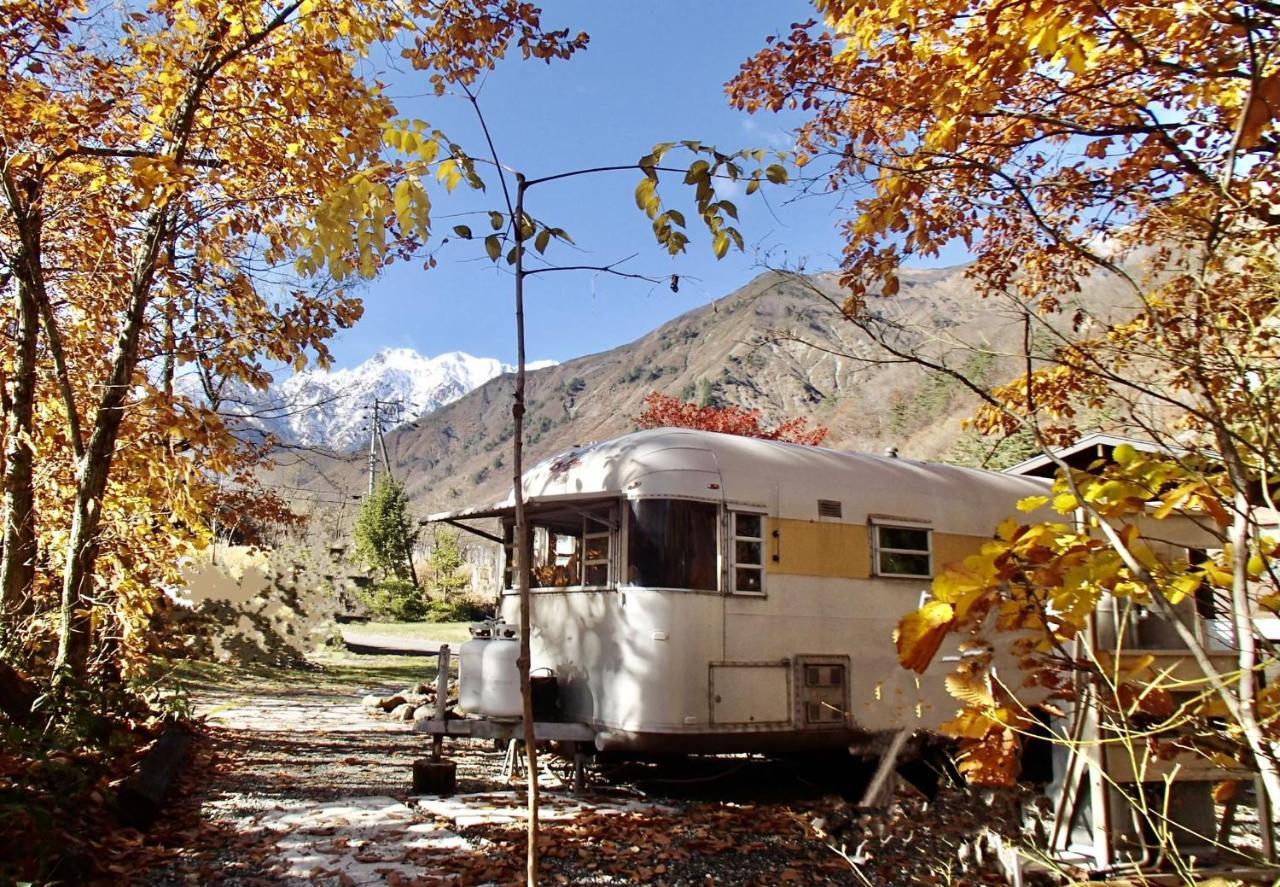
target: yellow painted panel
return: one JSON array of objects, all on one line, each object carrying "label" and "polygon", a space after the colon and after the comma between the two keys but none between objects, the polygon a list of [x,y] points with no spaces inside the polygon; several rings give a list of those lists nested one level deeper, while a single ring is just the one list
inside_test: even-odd
[{"label": "yellow painted panel", "polygon": [[975,536],[941,533],[934,533],[932,537],[933,555],[933,566],[935,575],[941,573],[947,566],[960,563],[968,556],[977,552],[983,543],[990,540],[990,536]]},{"label": "yellow painted panel", "polygon": [[[770,518],[770,531],[778,531],[778,538],[768,537],[767,573],[784,574],[829,577],[868,578],[870,574],[870,542],[866,526],[839,523]],[[776,562],[771,558],[775,553],[780,556]]]},{"label": "yellow painted panel", "polygon": [[[863,525],[771,518],[769,522],[770,536],[767,541],[766,569],[769,574],[853,578],[865,579],[871,576],[871,546],[869,528]],[[988,537],[941,533],[934,533],[932,539],[935,573],[977,551]],[[772,537],[772,530],[779,532],[776,539]],[[772,559],[774,553],[779,555],[777,562]]]}]

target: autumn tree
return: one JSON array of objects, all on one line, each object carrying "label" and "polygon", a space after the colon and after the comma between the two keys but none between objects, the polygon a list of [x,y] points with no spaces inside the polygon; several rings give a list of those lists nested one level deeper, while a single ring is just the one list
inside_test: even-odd
[{"label": "autumn tree", "polygon": [[[1103,593],[1158,610],[1178,628],[1247,755],[1259,769],[1272,805],[1280,800],[1280,775],[1256,689],[1261,662],[1253,618],[1273,600],[1275,546],[1267,513],[1277,469],[1277,211],[1280,8],[1260,0],[1211,4],[1138,4],[1120,2],[818,0],[822,20],[802,24],[748,61],[728,89],[733,103],[749,111],[800,109],[808,115],[796,134],[799,156],[817,170],[812,185],[848,191],[854,210],[844,224],[844,314],[876,333],[876,303],[897,293],[901,264],[961,243],[975,258],[967,273],[978,295],[1010,306],[1023,328],[1023,374],[1003,385],[983,385],[891,333],[878,338],[897,356],[958,377],[983,401],[974,427],[993,434],[1030,433],[1045,452],[1078,435],[1080,414],[1106,405],[1123,427],[1164,446],[1167,457],[1126,457],[1099,476],[1060,472],[1057,506],[1094,528],[1082,537],[1045,531],[1063,522],[1014,521],[979,559],[936,583],[933,600],[902,628],[904,662],[923,668],[942,633],[1014,626],[1007,615],[1032,603],[1058,613],[1088,612]],[[1171,610],[1196,590],[1209,596],[1234,637],[1236,669],[1222,672]],[[1141,537],[1151,499],[1160,514],[1199,522],[1217,539],[1202,560],[1159,555]],[[988,715],[969,734],[994,737],[1004,726],[999,701],[974,693],[970,709]],[[1105,307],[1083,304],[1077,297],[1084,278],[1105,282],[1122,296]],[[1071,617],[1038,625],[1049,648],[1074,636]]]},{"label": "autumn tree", "polygon": [[764,427],[759,410],[746,410],[732,405],[721,407],[687,402],[659,392],[652,392],[644,398],[645,409],[635,417],[637,428],[644,429],[670,427],[695,429],[818,447],[829,433],[827,427],[808,428],[808,420],[803,417],[791,418],[772,428]]},{"label": "autumn tree", "polygon": [[46,609],[56,596],[58,680],[79,681],[86,673],[96,625],[124,624],[124,632],[101,632],[134,645],[162,586],[176,582],[181,555],[205,543],[211,516],[235,506],[281,512],[284,503],[257,488],[252,474],[265,452],[236,434],[217,411],[174,388],[174,374],[196,364],[204,377],[265,386],[264,361],[295,366],[329,362],[325,339],[360,316],[360,301],[339,287],[301,278],[290,269],[323,197],[379,161],[395,108],[359,60],[408,33],[414,62],[438,85],[468,82],[511,50],[540,59],[564,58],[585,43],[585,36],[542,29],[537,8],[507,0],[385,4],[162,2],[143,7],[71,2],[7,4],[0,13],[0,286],[7,305],[4,393],[3,560],[0,571],[7,634],[22,610]]}]

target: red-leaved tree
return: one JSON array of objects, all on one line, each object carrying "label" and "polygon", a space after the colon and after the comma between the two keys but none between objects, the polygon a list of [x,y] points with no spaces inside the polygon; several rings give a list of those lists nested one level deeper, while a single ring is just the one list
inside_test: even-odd
[{"label": "red-leaved tree", "polygon": [[733,406],[720,407],[702,406],[656,392],[644,397],[645,409],[635,418],[639,429],[670,427],[688,428],[814,446],[819,446],[828,434],[828,429],[822,425],[809,430],[807,418],[799,417],[788,420],[771,429],[762,426],[759,410],[746,410]]}]

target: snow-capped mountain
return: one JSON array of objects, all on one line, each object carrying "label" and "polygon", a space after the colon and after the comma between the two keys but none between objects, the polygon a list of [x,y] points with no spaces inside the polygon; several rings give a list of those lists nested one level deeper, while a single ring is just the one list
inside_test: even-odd
[{"label": "snow-capped mountain", "polygon": [[[255,416],[253,422],[285,442],[345,450],[366,437],[373,400],[403,402],[403,412],[390,421],[384,416],[384,430],[397,422],[408,422],[427,414],[459,398],[501,374],[514,371],[514,367],[492,358],[477,357],[456,350],[430,358],[408,348],[385,348],[356,367],[328,371],[308,370],[295,374],[252,398]],[[529,361],[528,370],[556,365],[556,360]]]}]

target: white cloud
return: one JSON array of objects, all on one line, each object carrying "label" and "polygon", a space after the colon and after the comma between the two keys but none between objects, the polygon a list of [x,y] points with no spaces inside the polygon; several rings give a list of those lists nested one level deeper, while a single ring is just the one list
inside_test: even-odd
[{"label": "white cloud", "polygon": [[741,181],[736,181],[726,178],[717,178],[714,183],[714,188],[717,198],[733,200],[743,192],[743,187]]},{"label": "white cloud", "polygon": [[757,147],[769,147],[777,149],[789,149],[793,147],[794,141],[790,133],[777,127],[762,126],[754,117],[743,117],[741,123],[743,130],[751,137],[764,143]]}]

